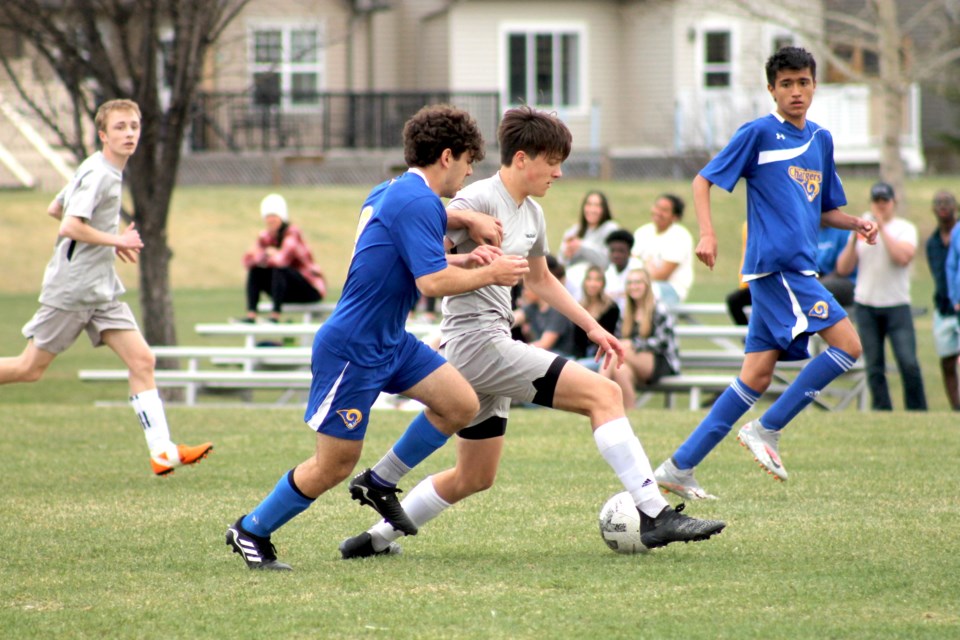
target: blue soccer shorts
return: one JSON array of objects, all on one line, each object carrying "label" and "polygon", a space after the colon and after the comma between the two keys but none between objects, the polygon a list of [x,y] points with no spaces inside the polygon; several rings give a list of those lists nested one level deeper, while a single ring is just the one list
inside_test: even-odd
[{"label": "blue soccer shorts", "polygon": [[403,340],[397,348],[392,361],[379,366],[371,367],[358,364],[333,353],[320,341],[315,342],[312,355],[312,380],[308,404],[304,419],[308,425],[319,433],[342,439],[360,440],[364,438],[371,408],[381,392],[398,393],[408,390],[447,362],[441,355],[411,334],[406,333]]},{"label": "blue soccer shorts", "polygon": [[808,345],[809,336],[832,326],[847,317],[847,313],[815,276],[792,272],[777,272],[748,282],[753,302],[745,348],[746,353],[778,350],[782,352],[779,359],[788,361],[809,359]]}]

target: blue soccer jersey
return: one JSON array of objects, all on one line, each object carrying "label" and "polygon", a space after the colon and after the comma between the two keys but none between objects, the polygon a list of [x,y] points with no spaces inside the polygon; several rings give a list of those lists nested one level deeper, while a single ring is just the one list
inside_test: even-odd
[{"label": "blue soccer jersey", "polygon": [[748,233],[742,273],[746,277],[782,271],[817,273],[817,241],[821,214],[847,204],[833,158],[833,141],[829,131],[808,120],[802,130],[773,113],[743,125],[723,150],[712,159],[699,174],[730,193],[740,178],[747,180],[747,215]]},{"label": "blue soccer jersey", "polygon": [[362,208],[372,208],[372,215],[358,238],[342,294],[331,317],[324,322],[315,340],[324,344],[325,348],[351,362],[370,367],[389,362],[403,339],[407,317],[419,297],[416,278],[443,270],[447,265],[444,249],[447,216],[441,200],[427,185],[423,177],[408,171],[398,178],[379,185],[369,195]]}]

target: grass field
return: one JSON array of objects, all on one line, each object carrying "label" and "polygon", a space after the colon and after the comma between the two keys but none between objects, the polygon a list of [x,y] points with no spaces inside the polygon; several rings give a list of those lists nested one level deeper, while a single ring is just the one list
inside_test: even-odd
[{"label": "grass field", "polygon": [[[337,488],[275,536],[281,557],[295,566],[293,574],[250,573],[223,543],[224,527],[255,504],[287,468],[310,453],[312,440],[296,410],[170,410],[175,432],[186,440],[213,439],[218,449],[198,467],[181,470],[168,479],[151,478],[142,442],[128,410],[54,404],[5,406],[0,441],[4,467],[0,510],[6,523],[0,621],[3,638],[956,638],[960,632],[957,531],[959,482],[950,462],[960,457],[960,434],[949,414],[871,416],[867,425],[858,413],[805,413],[791,426],[781,448],[792,479],[786,485],[771,481],[730,437],[702,467],[700,479],[721,500],[687,505],[692,514],[726,519],[728,530],[708,542],[667,547],[644,556],[617,556],[598,537],[596,515],[606,498],[621,489],[596,451],[583,419],[545,410],[521,410],[514,415],[498,484],[489,492],[457,506],[405,544],[402,556],[346,562],[339,559],[337,543],[370,525],[372,512],[349,500],[345,488]],[[692,413],[643,410],[631,416],[651,457],[659,462],[690,430]],[[377,413],[362,464],[372,463],[404,427],[409,414]],[[423,464],[424,473],[450,464],[451,446]]]},{"label": "grass field", "polygon": [[[777,485],[729,437],[703,466],[698,479],[722,500],[687,505],[693,515],[726,519],[729,529],[713,540],[625,558],[607,550],[597,531],[596,515],[605,499],[621,488],[598,454],[584,419],[545,410],[515,411],[498,485],[452,510],[405,544],[403,556],[341,562],[336,544],[371,524],[371,511],[358,507],[340,486],[276,535],[281,558],[295,566],[293,574],[265,575],[247,571],[222,541],[225,527],[259,501],[284,471],[311,453],[313,441],[298,409],[169,409],[174,436],[189,443],[211,438],[217,449],[209,459],[168,479],[152,478],[136,420],[128,407],[96,408],[92,399],[123,400],[123,385],[81,385],[78,368],[116,366],[112,353],[91,349],[84,338],[56,361],[41,383],[0,387],[0,515],[6,526],[0,598],[0,638],[960,638],[960,477],[952,470],[960,454],[960,430],[944,399],[926,315],[916,321],[930,414],[806,411],[791,425],[781,447],[792,480]],[[265,189],[180,189],[171,225],[177,318],[181,343],[198,344],[191,325],[242,313],[240,255],[259,227],[257,204]],[[36,308],[36,293],[55,229],[42,213],[49,194],[5,193],[0,229],[0,355],[21,350],[20,328]],[[294,220],[302,224],[335,290],[343,278],[362,188],[286,189]],[[734,283],[743,194],[717,197],[722,261],[714,273],[699,267],[693,300],[720,300]],[[673,450],[703,414],[643,409],[630,417],[655,465]],[[632,229],[647,220],[650,200],[661,191],[689,192],[687,183],[604,183],[622,224]],[[587,182],[559,182],[545,200],[553,243],[576,215]],[[404,428],[410,414],[377,413],[361,465],[374,462]],[[925,239],[932,228],[928,197],[945,182],[924,180],[911,184],[911,217]],[[921,256],[914,272],[914,305],[930,306],[929,274]],[[405,487],[453,462],[449,445],[414,472]],[[856,212],[865,206],[866,181],[846,183]],[[895,405],[902,406],[896,374],[890,376]],[[136,272],[126,269],[121,277],[135,289]]]}]

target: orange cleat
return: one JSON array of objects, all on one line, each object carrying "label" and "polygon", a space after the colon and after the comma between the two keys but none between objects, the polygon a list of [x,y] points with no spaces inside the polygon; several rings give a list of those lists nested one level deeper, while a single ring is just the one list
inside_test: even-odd
[{"label": "orange cleat", "polygon": [[182,445],[176,445],[178,458],[175,462],[170,460],[167,452],[163,452],[156,455],[151,455],[151,465],[154,473],[159,476],[164,476],[172,473],[176,467],[183,465],[187,465],[196,463],[207,456],[213,449],[213,444],[209,442],[195,446]]}]

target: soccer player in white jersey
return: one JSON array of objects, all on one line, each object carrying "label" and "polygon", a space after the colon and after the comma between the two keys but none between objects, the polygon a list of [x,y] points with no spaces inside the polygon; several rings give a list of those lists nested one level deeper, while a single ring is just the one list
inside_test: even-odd
[{"label": "soccer player in white jersey", "polygon": [[[480,411],[470,424],[458,432],[456,466],[422,480],[400,504],[411,520],[421,526],[461,499],[492,487],[501,456],[511,400],[569,411],[588,417],[598,449],[632,496],[640,512],[643,543],[650,549],[678,541],[704,540],[724,529],[724,522],[693,519],[670,507],[657,488],[651,465],[624,412],[620,389],[614,382],[566,358],[511,338],[512,317],[509,287],[494,285],[444,298],[441,352],[463,374],[480,398]],[[605,366],[615,366],[612,359],[623,360],[623,350],[617,339],[600,325],[547,269],[547,237],[543,209],[531,197],[541,197],[562,174],[561,164],[570,153],[572,138],[566,126],[557,116],[522,106],[505,112],[498,131],[501,165],[498,174],[464,188],[448,206],[448,210],[474,210],[494,216],[503,223],[502,251],[527,257],[529,269],[523,284],[584,330],[597,345]],[[366,532],[344,541],[340,547],[344,559],[397,552],[400,533],[385,521]],[[395,484],[410,470],[392,450],[371,469],[373,474]],[[463,233],[454,230],[447,235],[455,253],[470,252],[477,245]]]},{"label": "soccer player in white jersey", "polygon": [[741,372],[683,444],[655,472],[660,486],[687,499],[712,498],[695,480],[693,470],[726,435],[769,386],[777,361],[808,359],[808,336],[817,332],[830,347],[807,364],[786,391],[758,420],[750,421],[739,430],[738,439],[770,474],[783,481],[788,478],[777,448],[781,431],[830,382],[853,366],[861,352],[861,342],[846,312],[817,279],[817,241],[820,224],[855,231],[875,244],[877,232],[875,224],[839,211],[847,201],[834,164],[832,137],[828,131],[805,118],[816,88],[816,63],[812,55],[799,47],[783,47],[766,62],[768,89],[776,104],[774,112],[743,125],[724,148],[693,180],[694,202],[701,235],[696,250],[698,259],[712,269],[719,252],[711,218],[710,188],[715,184],[730,192],[741,177],[746,179],[748,232],[742,272],[752,294],[752,309]]},{"label": "soccer player in white jersey", "polygon": [[210,442],[196,446],[178,445],[172,441],[154,376],[155,357],[143,337],[128,305],[117,300],[125,291],[115,271],[115,256],[126,262],[134,262],[143,244],[133,222],[119,234],[123,169],[139,143],[141,118],[138,104],[129,100],[111,100],[101,105],[94,119],[103,149],[82,162],[71,180],[50,205],[48,213],[62,222],[53,256],[46,269],[39,299],[41,307],[22,330],[28,345],[18,357],[0,359],[0,384],[38,381],[59,353],[65,351],[85,330],[95,347],[106,345],[116,352],[129,370],[130,401],[144,431],[153,473],[166,476],[178,466],[196,463],[214,448]]}]

